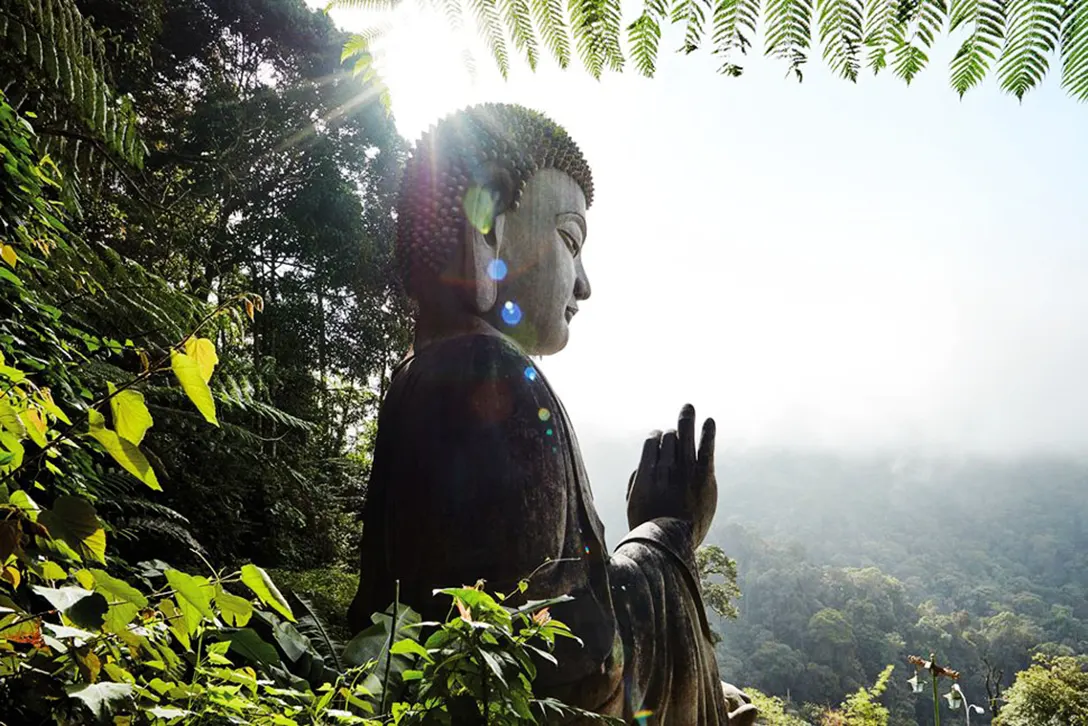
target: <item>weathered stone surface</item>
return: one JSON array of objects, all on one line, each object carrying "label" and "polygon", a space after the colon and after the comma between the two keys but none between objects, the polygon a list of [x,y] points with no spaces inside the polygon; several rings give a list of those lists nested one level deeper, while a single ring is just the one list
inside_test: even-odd
[{"label": "weathered stone surface", "polygon": [[[697,445],[694,408],[685,405],[675,430],[652,433],[628,485],[629,535],[609,554],[574,432],[564,408],[531,355],[555,354],[566,345],[571,320],[592,291],[579,253],[587,235],[586,208],[592,186],[584,160],[562,130],[534,129],[504,138],[503,119],[549,124],[547,119],[507,107],[491,106],[470,113],[472,133],[453,136],[466,147],[453,154],[433,147],[443,128],[418,149],[413,163],[442,179],[442,158],[452,157],[464,168],[484,171],[446,188],[406,181],[400,209],[428,209],[464,205],[463,192],[476,184],[493,207],[460,216],[460,243],[438,257],[417,239],[398,238],[403,269],[412,271],[412,291],[419,304],[414,351],[395,373],[381,411],[373,469],[365,507],[360,586],[350,614],[356,628],[392,602],[394,582],[400,580],[401,599],[430,619],[443,618],[446,605],[432,598],[433,588],[487,580],[489,589],[507,592],[534,570],[527,598],[571,594],[576,599],[553,610],[585,643],[560,642],[559,667],[541,664],[536,689],[581,707],[641,723],[675,726],[751,724],[755,710],[720,682],[694,564],[694,552],[708,531],[718,498],[713,466],[714,424],[708,419]],[[516,182],[493,154],[503,144],[531,174]],[[549,139],[545,149],[510,149],[511,139]],[[425,213],[405,226],[416,231],[427,226]],[[442,123],[466,123],[456,116]]]}]

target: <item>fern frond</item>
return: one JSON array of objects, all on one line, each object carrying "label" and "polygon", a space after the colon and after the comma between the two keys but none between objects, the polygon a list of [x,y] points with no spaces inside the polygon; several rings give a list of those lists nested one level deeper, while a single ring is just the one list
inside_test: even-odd
[{"label": "fern frond", "polygon": [[812,11],[812,0],[768,0],[764,13],[766,54],[786,60],[789,64],[789,70],[800,80],[802,76],[801,68],[807,60],[807,53],[810,46]]},{"label": "fern frond", "polygon": [[653,77],[655,70],[655,64],[661,32],[658,18],[645,10],[638,18],[628,26],[628,36],[631,47],[631,54],[638,72],[645,77]]},{"label": "fern frond", "polygon": [[926,50],[931,47],[938,33],[942,31],[949,10],[945,0],[903,0],[898,6],[890,27],[890,39],[894,56],[892,64],[893,72],[909,85],[917,74],[925,67],[929,60]]},{"label": "fern frond", "polygon": [[108,62],[103,41],[81,13],[73,0],[12,0],[0,12],[0,44],[12,48],[38,70],[47,82],[41,87],[54,89],[58,100],[70,105],[87,128],[100,138],[103,146],[128,163],[138,168],[143,166],[144,146],[126,137],[130,132],[134,135],[136,127],[136,115],[132,105],[115,98],[108,85]]},{"label": "fern frond", "polygon": [[1057,48],[1060,35],[1063,10],[1061,3],[1056,0],[1012,0],[1007,7],[1005,31],[1005,44],[1002,50],[997,69],[998,79],[1002,89],[1022,99],[1025,93],[1038,84],[1049,70],[1049,54]]},{"label": "fern frond", "polygon": [[622,70],[623,58],[619,40],[620,6],[619,0],[570,0],[569,7],[572,33],[574,37],[576,49],[585,67],[593,77],[599,79],[606,63],[611,70]]},{"label": "fern frond", "polygon": [[538,59],[537,41],[529,9],[528,0],[501,0],[500,8],[508,30],[517,50],[524,54],[531,70],[536,71]]},{"label": "fern frond", "polygon": [[823,57],[833,72],[851,81],[856,81],[860,67],[860,56],[863,34],[863,22],[864,8],[858,0],[817,0],[819,32],[819,40],[823,47]]},{"label": "fern frond", "polygon": [[313,605],[306,599],[293,590],[288,590],[288,596],[292,609],[296,616],[297,622],[295,627],[309,640],[315,651],[328,661],[338,671],[342,671],[343,667],[339,655],[343,650],[343,645],[330,635],[326,626]]},{"label": "fern frond", "polygon": [[680,50],[686,54],[690,54],[699,48],[702,40],[704,24],[706,20],[706,14],[704,8],[703,0],[675,0],[672,11],[671,20],[673,24],[683,24],[685,28],[684,43]]},{"label": "fern frond", "polygon": [[456,31],[460,31],[463,26],[463,22],[464,10],[462,0],[431,0],[436,4],[441,5],[441,9],[451,30]]},{"label": "fern frond", "polygon": [[570,62],[570,41],[565,12],[561,0],[530,0],[535,22],[540,29],[541,35],[546,45],[561,69],[566,69]]},{"label": "fern frond", "polygon": [[1061,42],[1062,76],[1061,86],[1077,100],[1088,101],[1088,3],[1084,2],[1071,3],[1067,9],[1063,24]]},{"label": "fern frond", "polygon": [[725,56],[726,60],[718,72],[728,75],[738,76],[742,73],[741,68],[728,60],[737,49],[744,55],[751,44],[750,37],[755,35],[757,22],[760,12],[760,0],[717,0],[713,12],[713,29],[712,42],[714,46],[713,54]]},{"label": "fern frond", "polygon": [[887,53],[896,20],[895,8],[897,0],[866,0],[865,7],[865,18],[863,43],[868,50],[866,64],[876,75],[887,66]]},{"label": "fern frond", "polygon": [[335,9],[385,10],[390,10],[394,9],[400,5],[403,0],[330,0],[325,8],[326,12]]},{"label": "fern frond", "polygon": [[1005,20],[1004,16],[1005,8],[1001,0],[953,0],[950,11],[950,32],[968,24],[972,27],[971,34],[964,40],[951,63],[951,84],[961,98],[969,89],[982,81],[996,57],[1004,35]]},{"label": "fern frond", "polygon": [[497,67],[504,80],[508,79],[509,71],[509,62],[504,34],[497,10],[495,0],[469,0],[470,5],[476,17],[479,31],[488,46]]}]

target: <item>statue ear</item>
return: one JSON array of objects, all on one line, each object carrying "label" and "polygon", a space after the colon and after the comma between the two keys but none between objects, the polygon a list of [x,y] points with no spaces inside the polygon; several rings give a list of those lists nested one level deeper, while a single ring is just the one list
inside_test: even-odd
[{"label": "statue ear", "polygon": [[470,190],[465,199],[467,243],[465,278],[474,282],[474,295],[471,301],[477,313],[486,313],[494,306],[497,296],[497,282],[492,276],[492,263],[498,260],[503,246],[504,219],[505,213],[512,205],[515,190],[513,179],[507,170],[491,162],[481,172],[481,179],[486,179],[480,186]]},{"label": "statue ear", "polygon": [[474,282],[474,295],[471,301],[477,313],[483,314],[491,310],[496,303],[498,282],[492,275],[493,268],[492,263],[498,260],[502,249],[505,223],[504,214],[496,216],[488,232],[482,232],[471,224],[466,225],[468,233],[465,277]]}]

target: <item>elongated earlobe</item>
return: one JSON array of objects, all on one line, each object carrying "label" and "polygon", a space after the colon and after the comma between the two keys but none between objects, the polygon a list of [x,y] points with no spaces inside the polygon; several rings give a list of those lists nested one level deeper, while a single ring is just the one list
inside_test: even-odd
[{"label": "elongated earlobe", "polygon": [[502,247],[504,224],[504,214],[495,218],[491,229],[485,233],[468,224],[468,234],[465,276],[474,283],[473,307],[478,314],[483,314],[491,310],[496,303],[498,282],[494,273],[496,269]]}]

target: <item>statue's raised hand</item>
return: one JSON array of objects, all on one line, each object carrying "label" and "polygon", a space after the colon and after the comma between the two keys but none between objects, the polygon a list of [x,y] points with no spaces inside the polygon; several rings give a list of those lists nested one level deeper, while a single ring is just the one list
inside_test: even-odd
[{"label": "statue's raised hand", "polygon": [[695,439],[695,409],[688,403],[682,409],[676,430],[653,431],[646,440],[638,469],[632,474],[628,489],[628,524],[631,529],[645,522],[660,517],[671,517],[691,522],[693,542],[697,547],[706,536],[715,513],[717,501],[717,489],[714,466],[715,422],[709,418],[705,421],[697,451]]}]

